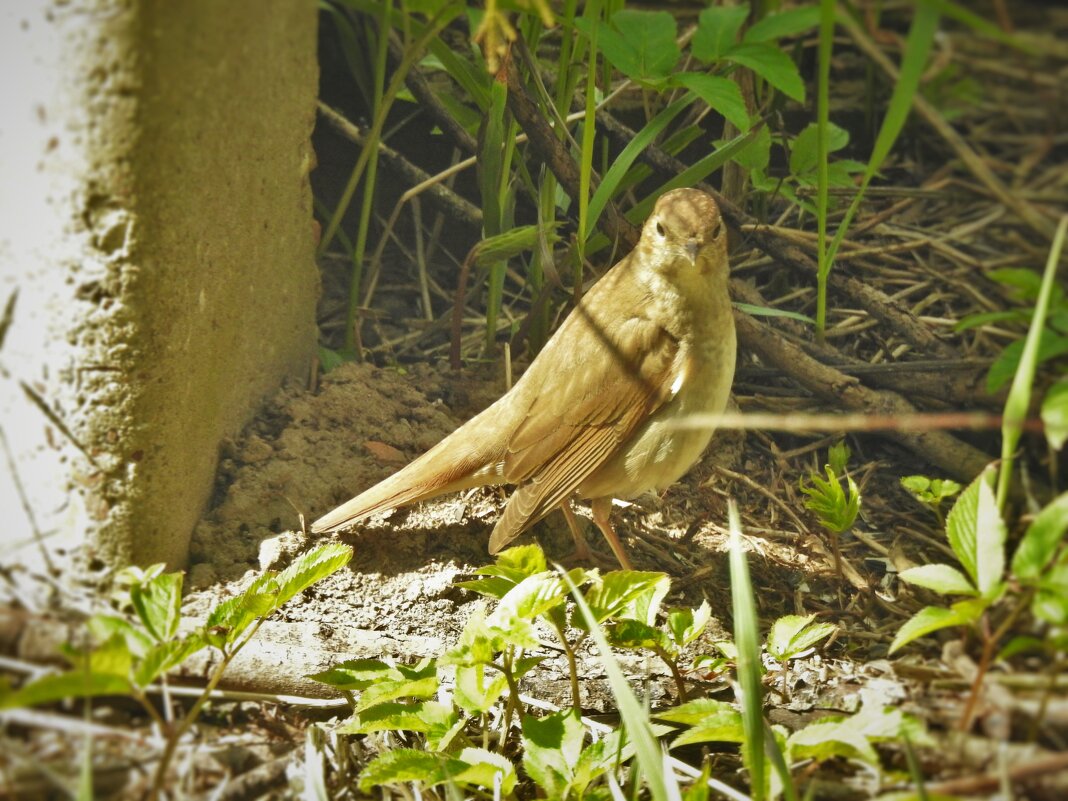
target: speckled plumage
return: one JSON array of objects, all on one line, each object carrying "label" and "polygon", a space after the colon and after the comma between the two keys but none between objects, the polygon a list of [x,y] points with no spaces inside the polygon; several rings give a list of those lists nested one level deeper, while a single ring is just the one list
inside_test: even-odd
[{"label": "speckled plumage", "polygon": [[661,490],[681,477],[699,457],[713,433],[709,430],[675,428],[671,423],[683,415],[722,412],[727,402],[735,366],[735,333],[727,286],[728,270],[725,227],[713,198],[695,189],[678,189],[662,196],[644,226],[638,246],[592,286],[510,392],[406,467],[314,522],[312,532],[336,531],[375,512],[478,485],[511,484],[517,485],[490,537],[490,553],[496,553],[536,521],[575,496],[592,500],[595,519],[623,566],[630,566],[608,519],[612,498],[631,498],[649,490]]}]

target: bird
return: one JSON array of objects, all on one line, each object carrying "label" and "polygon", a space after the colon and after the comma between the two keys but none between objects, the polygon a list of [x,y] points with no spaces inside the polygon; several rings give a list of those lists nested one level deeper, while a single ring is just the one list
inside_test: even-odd
[{"label": "bird", "polygon": [[625,500],[666,489],[688,471],[709,444],[713,430],[676,425],[683,416],[722,413],[728,401],[736,360],[736,335],[728,287],[727,229],[714,198],[699,189],[679,188],[660,195],[634,249],[608,270],[583,296],[517,382],[506,394],[402,469],[316,520],[310,529],[317,534],[338,532],[373,514],[476,486],[510,484],[515,486],[489,538],[489,552],[494,555],[556,507],[563,511],[581,554],[588,553],[571,505],[572,498],[590,500],[592,517],[623,569],[634,569],[610,520],[613,499]]}]

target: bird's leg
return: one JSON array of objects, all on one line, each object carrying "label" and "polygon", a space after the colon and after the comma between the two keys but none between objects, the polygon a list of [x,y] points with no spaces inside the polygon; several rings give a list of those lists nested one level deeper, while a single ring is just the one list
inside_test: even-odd
[{"label": "bird's leg", "polygon": [[603,497],[591,500],[591,508],[594,522],[608,541],[611,548],[623,569],[628,570],[634,569],[610,521],[610,515],[612,507],[612,497]]},{"label": "bird's leg", "polygon": [[574,559],[582,561],[589,561],[591,556],[590,550],[581,524],[571,507],[571,501],[567,499],[560,505],[560,509],[564,515],[573,538],[575,542],[575,550],[572,555]]}]

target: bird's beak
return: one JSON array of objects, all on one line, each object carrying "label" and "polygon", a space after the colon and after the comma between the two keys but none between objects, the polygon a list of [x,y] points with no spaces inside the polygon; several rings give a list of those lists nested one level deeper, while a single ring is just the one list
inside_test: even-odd
[{"label": "bird's beak", "polygon": [[684,245],[684,250],[689,260],[691,265],[695,265],[697,255],[699,251],[699,244],[695,242],[691,242]]}]

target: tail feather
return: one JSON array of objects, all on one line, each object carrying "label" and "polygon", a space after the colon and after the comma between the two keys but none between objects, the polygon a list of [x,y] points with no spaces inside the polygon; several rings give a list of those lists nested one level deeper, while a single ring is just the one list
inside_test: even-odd
[{"label": "tail feather", "polygon": [[468,425],[465,425],[396,473],[334,509],[314,522],[310,528],[313,533],[336,532],[374,513],[404,506],[444,494],[478,486],[503,482],[502,470],[503,450],[491,441],[472,442],[460,435]]}]

